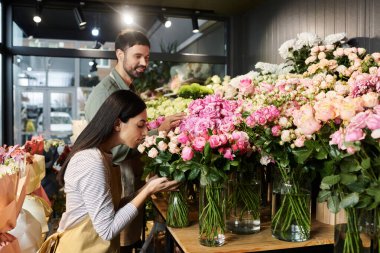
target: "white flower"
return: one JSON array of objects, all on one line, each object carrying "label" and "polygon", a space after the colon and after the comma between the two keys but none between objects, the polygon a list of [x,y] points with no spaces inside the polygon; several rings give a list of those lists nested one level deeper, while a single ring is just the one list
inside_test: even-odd
[{"label": "white flower", "polygon": [[320,40],[320,39],[317,35],[312,33],[308,33],[304,32],[304,33],[297,34],[297,40],[295,43],[294,50],[298,50],[302,48],[304,46],[312,47],[319,44]]},{"label": "white flower", "polygon": [[380,138],[380,129],[375,129],[377,130],[372,131],[371,136],[372,138],[376,139]]},{"label": "white flower", "polygon": [[279,66],[280,65],[268,63],[262,62],[257,62],[255,66],[256,69],[261,69],[261,73],[264,74],[274,74],[278,72]]},{"label": "white flower", "polygon": [[291,140],[290,131],[288,130],[283,130],[281,134],[281,140],[284,142],[289,142]]},{"label": "white flower", "polygon": [[159,133],[158,137],[162,138],[166,138],[167,134],[167,132],[165,131],[159,131]]},{"label": "white flower", "polygon": [[149,150],[148,155],[148,156],[152,158],[156,158],[158,154],[158,152],[156,148],[153,148]]},{"label": "white flower", "polygon": [[145,146],[142,144],[140,144],[137,149],[138,149],[139,152],[142,153],[145,151]]},{"label": "white flower", "polygon": [[323,44],[328,45],[332,45],[338,42],[343,41],[344,41],[346,37],[346,33],[337,33],[335,34],[331,34],[325,37],[324,42],[323,40]]},{"label": "white flower", "polygon": [[212,76],[211,80],[212,82],[217,84],[221,83],[221,80],[219,76],[217,75],[213,75],[215,76]]},{"label": "white flower", "polygon": [[286,41],[282,44],[278,50],[280,55],[283,59],[287,59],[287,58],[289,55],[290,49],[291,51],[294,47],[296,41],[295,39],[291,39],[291,40]]},{"label": "white flower", "polygon": [[168,147],[168,146],[164,141],[160,141],[157,146],[160,151],[165,151]]},{"label": "white flower", "polygon": [[261,156],[260,160],[260,164],[265,165],[265,166],[269,164],[271,162],[271,158],[269,156],[265,155],[263,156]]}]

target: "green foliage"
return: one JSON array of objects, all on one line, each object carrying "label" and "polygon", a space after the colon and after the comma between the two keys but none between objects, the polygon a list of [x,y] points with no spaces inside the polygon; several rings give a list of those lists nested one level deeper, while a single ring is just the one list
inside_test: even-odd
[{"label": "green foliage", "polygon": [[187,84],[182,85],[178,91],[178,96],[185,98],[190,98],[195,99],[202,98],[208,95],[213,94],[213,90],[205,86],[203,86],[197,83],[193,83],[189,85]]}]

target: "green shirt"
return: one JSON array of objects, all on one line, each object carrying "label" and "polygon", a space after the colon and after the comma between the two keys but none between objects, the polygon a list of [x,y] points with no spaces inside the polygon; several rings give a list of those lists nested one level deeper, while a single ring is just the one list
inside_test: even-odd
[{"label": "green shirt", "polygon": [[[106,77],[98,84],[94,87],[85,105],[85,117],[88,122],[93,118],[100,107],[107,98],[114,92],[120,90],[130,90],[129,86],[123,81],[121,77],[115,69],[113,69],[110,74]],[[118,164],[125,160],[126,157],[131,151],[129,147],[125,145],[120,145],[112,149],[113,157],[113,163]]]},{"label": "green shirt", "polygon": [[[93,118],[100,107],[107,98],[114,92],[120,90],[130,90],[130,88],[123,80],[117,71],[113,69],[110,74],[106,77],[98,84],[94,87],[86,102],[85,107],[85,117],[88,122]],[[127,155],[133,156],[133,153],[138,153],[138,151],[131,149],[125,145],[119,145],[112,149],[113,159],[114,164],[119,164],[126,159]],[[153,130],[148,133],[152,135],[159,133],[158,130]]]}]

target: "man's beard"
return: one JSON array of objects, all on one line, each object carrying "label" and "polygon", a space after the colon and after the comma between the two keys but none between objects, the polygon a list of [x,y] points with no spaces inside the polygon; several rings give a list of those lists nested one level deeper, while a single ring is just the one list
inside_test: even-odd
[{"label": "man's beard", "polygon": [[[146,68],[141,66],[138,66],[136,67],[132,70],[126,70],[125,68],[126,73],[133,79],[140,78],[144,75]],[[142,68],[140,67],[144,68],[144,72],[138,72],[137,69],[140,68]]]}]

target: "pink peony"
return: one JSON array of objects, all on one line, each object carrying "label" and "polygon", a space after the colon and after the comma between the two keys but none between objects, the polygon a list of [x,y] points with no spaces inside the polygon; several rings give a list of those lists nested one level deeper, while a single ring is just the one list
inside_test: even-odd
[{"label": "pink peony", "polygon": [[362,129],[358,128],[347,128],[346,130],[345,141],[348,142],[352,142],[361,140],[365,138],[365,134]]},{"label": "pink peony", "polygon": [[252,82],[251,79],[246,78],[241,80],[240,79],[239,88],[239,92],[245,95],[249,95],[254,93],[254,87],[251,82]]},{"label": "pink peony", "polygon": [[335,118],[335,116],[336,118],[338,113],[334,105],[334,101],[333,101],[329,99],[323,99],[315,104],[314,106],[315,114],[315,118],[316,120],[320,120],[324,122],[326,122]]},{"label": "pink peony", "polygon": [[231,149],[230,148],[226,148],[228,149],[225,149],[223,157],[229,160],[234,160],[234,156]]},{"label": "pink peony", "polygon": [[212,148],[216,148],[220,146],[222,143],[218,135],[214,135],[210,136],[210,137],[208,141],[210,143],[210,147]]},{"label": "pink peony", "polygon": [[179,134],[177,139],[179,143],[184,144],[188,144],[186,143],[190,140],[189,139],[186,133],[183,132]]},{"label": "pink peony", "polygon": [[206,143],[206,139],[203,137],[199,136],[197,137],[193,140],[192,145],[194,149],[195,150],[201,152],[202,152]]},{"label": "pink peony", "polygon": [[380,115],[378,114],[370,114],[366,119],[365,124],[366,122],[367,127],[372,130],[375,130],[380,129]]},{"label": "pink peony", "polygon": [[320,125],[319,121],[314,118],[314,112],[312,106],[308,104],[302,106],[299,110],[294,111],[294,117],[293,122],[297,127],[300,133],[306,135],[310,135],[316,132],[321,128],[321,123]]}]

